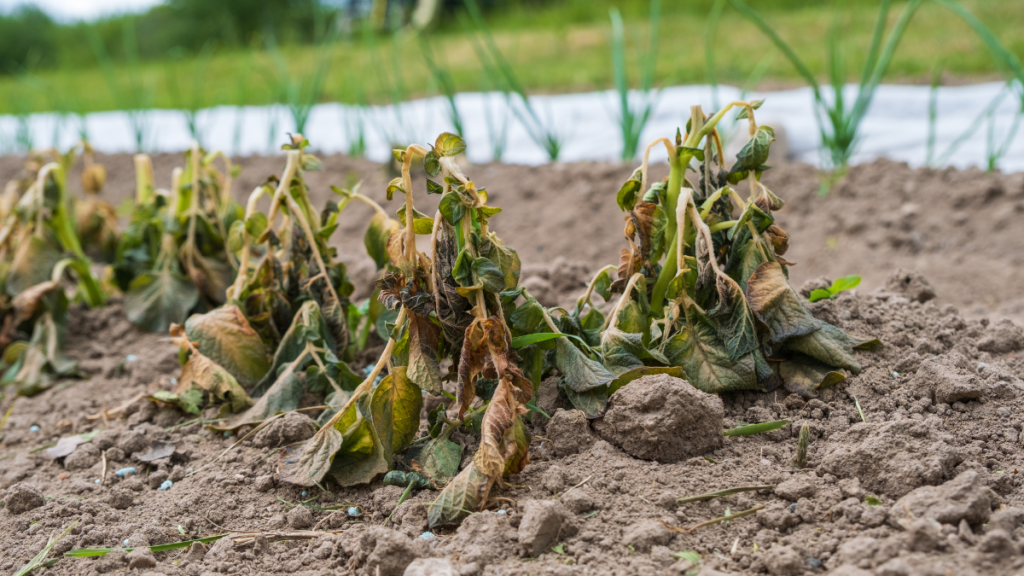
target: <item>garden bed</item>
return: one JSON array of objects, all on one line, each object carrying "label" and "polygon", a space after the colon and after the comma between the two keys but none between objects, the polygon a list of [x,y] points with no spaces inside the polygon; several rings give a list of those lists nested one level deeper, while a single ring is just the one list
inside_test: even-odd
[{"label": "garden bed", "polygon": [[[790,424],[768,434],[724,438],[720,447],[703,455],[662,463],[631,457],[613,429],[573,417],[542,384],[537,405],[556,420],[532,414],[530,465],[491,493],[489,510],[472,515],[458,528],[427,531],[426,505],[437,493],[421,490],[395,510],[403,489],[375,482],[367,487],[324,491],[280,483],[274,445],[303,436],[301,419],[288,418],[211,463],[238,439],[206,430],[190,416],[140,400],[108,418],[103,415],[142,394],[170,387],[179,370],[177,347],[128,324],[118,303],[100,310],[72,309],[66,351],[93,378],[67,381],[35,397],[19,399],[2,430],[0,488],[7,490],[20,481],[37,487],[45,503],[20,513],[0,512],[0,533],[9,535],[0,554],[0,571],[13,572],[43,548],[49,533],[77,518],[81,523],[56,549],[153,545],[234,531],[275,532],[232,547],[228,541],[178,550],[133,556],[137,567],[166,574],[235,573],[312,573],[401,574],[412,558],[446,557],[461,574],[685,574],[699,570],[682,551],[697,551],[705,573],[842,574],[885,573],[1007,573],[1022,568],[1020,470],[1024,471],[1021,431],[1024,297],[1015,287],[1024,283],[1024,228],[1013,224],[1024,210],[1024,175],[910,168],[887,160],[854,167],[826,198],[819,198],[817,172],[804,164],[780,164],[765,174],[765,183],[790,203],[776,218],[791,235],[792,284],[859,273],[865,279],[859,289],[808,307],[818,317],[856,335],[878,337],[885,345],[875,353],[856,353],[865,370],[808,401],[782,391],[722,393],[724,427],[786,419]],[[545,305],[572,305],[596,270],[614,260],[625,243],[618,231],[623,219],[611,198],[634,167],[610,164],[558,164],[543,166],[482,165],[473,168],[474,178],[504,210],[494,227],[523,260],[523,284]],[[370,162],[327,156],[324,171],[306,175],[317,206],[326,200],[327,185],[363,180],[361,191],[382,203],[390,173]],[[375,271],[362,246],[366,214],[352,207],[333,238],[363,299]],[[131,195],[135,180],[130,156],[101,157],[108,170],[107,199],[116,204]],[[121,552],[96,559],[60,559],[48,573],[73,574],[124,570],[129,559]],[[235,191],[246,193],[280,168],[280,158],[243,157]],[[86,448],[56,463],[36,449],[65,436],[107,428]],[[648,414],[654,427],[679,415],[659,414],[673,390],[644,379],[623,390],[649,390]],[[776,487],[679,505],[675,499],[752,484]],[[132,458],[156,441],[173,443],[175,452],[148,465]],[[802,424],[811,430],[806,470],[791,464]],[[679,534],[664,525],[684,528],[763,505],[755,514]],[[156,182],[166,182],[180,156],[154,156]],[[337,532],[282,542],[284,533],[315,529]],[[0,182],[14,174],[20,161],[0,158]],[[468,458],[477,440],[454,433]],[[429,196],[418,209],[432,215],[438,200]],[[129,466],[138,472],[123,479],[115,473]],[[652,168],[652,180],[665,176],[666,167]],[[13,499],[33,504],[29,492]]]}]

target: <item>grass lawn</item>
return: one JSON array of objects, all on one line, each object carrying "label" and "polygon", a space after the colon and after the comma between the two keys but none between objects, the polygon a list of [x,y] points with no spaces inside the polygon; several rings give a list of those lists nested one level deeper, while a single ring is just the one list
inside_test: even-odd
[{"label": "grass lawn", "polygon": [[[612,87],[607,0],[571,0],[556,7],[519,10],[489,15],[496,40],[527,90],[539,94],[607,89]],[[267,52],[256,50],[217,53],[207,62],[144,62],[136,71],[125,65],[115,69],[125,91],[132,73],[139,79],[146,107],[183,108],[193,101],[201,107],[223,104],[266,104],[274,101],[276,67]],[[357,37],[338,41],[331,49],[330,66],[320,101],[380,103],[438,93],[420,53],[420,42],[410,33],[378,39],[374,49]],[[966,24],[942,6],[926,2],[911,23],[890,66],[885,81],[927,83],[934,66],[940,61],[947,75],[959,82],[998,78],[998,71],[986,49]],[[87,69],[39,71],[38,82],[29,83],[12,76],[0,76],[0,113],[23,113],[50,110],[89,112],[122,108],[126,100],[115,97],[99,66]],[[662,86],[705,82],[705,31],[709,1],[664,0],[655,83]],[[741,85],[760,62],[771,63],[761,87],[802,84],[794,69],[759,31],[732,9],[726,8],[719,30],[717,55],[719,82]],[[825,76],[827,36],[834,14],[831,1],[765,0],[752,2],[815,72]],[[489,88],[469,36],[456,25],[431,37],[438,61],[448,68],[458,91],[477,91]],[[986,23],[1010,52],[1024,57],[1024,34],[1020,0],[963,0],[964,5]],[[878,2],[850,1],[843,13],[844,31],[842,41],[849,80],[856,81],[869,41]],[[636,62],[647,45],[646,4],[632,1],[625,8],[629,62]],[[317,64],[316,48],[309,47],[283,48],[291,75],[307,77]],[[906,2],[896,2],[889,23],[896,21]]]}]

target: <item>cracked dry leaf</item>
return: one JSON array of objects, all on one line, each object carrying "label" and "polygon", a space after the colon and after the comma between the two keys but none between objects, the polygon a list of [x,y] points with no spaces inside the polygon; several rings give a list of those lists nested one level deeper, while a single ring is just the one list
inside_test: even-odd
[{"label": "cracked dry leaf", "polygon": [[513,428],[514,418],[520,408],[513,394],[511,378],[507,376],[502,378],[494,392],[490,403],[482,420],[480,446],[473,459],[480,471],[496,480],[503,475],[507,459],[514,454],[517,449]]},{"label": "cracked dry leaf", "polygon": [[437,354],[440,332],[440,327],[433,323],[429,318],[410,311],[408,327],[409,341],[409,358],[408,375],[410,380],[423,390],[434,395],[439,395],[442,390],[441,374]]},{"label": "cracked dry leaf", "polygon": [[236,377],[243,388],[250,389],[266,375],[271,365],[270,351],[237,306],[227,305],[213,310],[205,314],[194,314],[185,323],[186,335],[190,341],[197,342],[197,347],[204,354]]},{"label": "cracked dry leaf", "polygon": [[768,340],[774,345],[780,344],[792,337],[806,335],[820,329],[822,323],[813,317],[804,306],[799,297],[789,284],[780,264],[776,262],[766,262],[759,265],[749,280],[746,290],[747,301],[755,315],[768,329]]},{"label": "cracked dry leaf", "polygon": [[193,349],[187,361],[183,367],[176,386],[172,393],[180,395],[194,388],[198,388],[211,396],[215,401],[225,401],[230,412],[237,412],[251,405],[253,401],[238,382],[228,371],[200,352]]}]

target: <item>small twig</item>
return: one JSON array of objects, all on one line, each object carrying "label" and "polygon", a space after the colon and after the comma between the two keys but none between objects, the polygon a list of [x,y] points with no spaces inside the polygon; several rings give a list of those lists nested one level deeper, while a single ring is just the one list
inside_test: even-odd
[{"label": "small twig", "polygon": [[105,483],[105,479],[107,471],[107,465],[106,450],[101,451],[102,465],[102,469],[100,483],[101,485]]},{"label": "small twig", "polygon": [[764,508],[764,505],[760,505],[751,509],[726,516],[713,519],[693,526],[689,528],[681,528],[670,525],[662,520],[661,523],[670,530],[677,533],[686,534],[696,530],[700,528],[743,517],[750,515]]},{"label": "small twig", "polygon": [[583,485],[592,479],[594,475],[591,475],[579,483],[571,487],[553,498],[560,498],[572,490],[577,488]]},{"label": "small twig", "polygon": [[112,410],[104,410],[99,413],[93,415],[87,416],[87,420],[92,420],[105,419],[115,417],[115,415],[121,413],[134,403],[145,398],[146,394],[147,393],[141,392],[130,399]]},{"label": "small twig", "polygon": [[775,488],[775,485],[759,485],[755,486],[746,486],[733,488],[715,492],[677,499],[677,503],[681,504],[704,501],[727,496],[738,493],[765,490],[771,490]]}]

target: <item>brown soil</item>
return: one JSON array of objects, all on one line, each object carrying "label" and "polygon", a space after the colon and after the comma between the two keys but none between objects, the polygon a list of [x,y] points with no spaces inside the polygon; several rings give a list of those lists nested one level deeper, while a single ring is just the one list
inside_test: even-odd
[{"label": "brown soil", "polygon": [[[211,461],[234,442],[177,413],[142,401],[131,404],[124,419],[104,419],[101,414],[144,392],[170,387],[177,370],[176,351],[158,335],[141,334],[128,324],[116,302],[105,310],[74,310],[67,349],[93,378],[66,382],[37,397],[18,399],[0,439],[0,490],[6,490],[6,510],[0,511],[0,571],[11,574],[44,547],[48,534],[75,519],[81,523],[56,549],[156,544],[232,530],[284,531],[315,528],[338,532],[290,542],[269,534],[243,547],[225,539],[210,547],[131,556],[138,570],[167,574],[402,574],[413,557],[448,558],[457,574],[686,574],[698,570],[672,554],[690,549],[702,555],[702,574],[1011,574],[1024,569],[1024,496],[1018,471],[1023,471],[1024,333],[1002,315],[1023,320],[1024,227],[1012,223],[1024,210],[1024,176],[949,170],[912,170],[883,160],[854,168],[826,199],[818,198],[818,175],[807,165],[781,164],[766,175],[765,183],[789,203],[777,220],[791,235],[792,283],[856,273],[865,277],[861,289],[810,307],[815,314],[856,334],[880,337],[886,346],[875,352],[857,352],[865,371],[808,402],[781,394],[723,394],[724,427],[787,418],[792,423],[775,432],[725,441],[702,456],[664,463],[636,459],[614,446],[614,433],[564,412],[543,388],[539,405],[555,417],[550,427],[536,415],[530,465],[493,494],[491,510],[472,515],[458,530],[439,530],[427,540],[424,504],[436,495],[422,490],[395,511],[402,489],[375,484],[360,489],[304,490],[275,481],[274,439],[291,437],[292,429],[246,442],[211,465]],[[597,267],[614,262],[624,243],[613,195],[632,168],[608,163],[535,167],[488,165],[466,169],[505,211],[494,221],[496,232],[523,257],[525,282],[551,302],[571,302]],[[328,185],[363,178],[363,190],[380,201],[389,175],[370,162],[332,157],[309,180],[321,203]],[[359,285],[366,286],[374,273],[360,241],[367,209],[353,205],[336,237]],[[61,559],[41,574],[77,574],[128,570],[129,558],[119,552],[100,559]],[[127,155],[100,159],[108,168],[110,201],[129,197],[135,180]],[[106,429],[65,459],[51,460],[36,448],[73,434]],[[247,190],[282,167],[280,158],[245,158],[238,190]],[[550,500],[555,549],[535,550],[538,500]],[[778,487],[682,506],[674,499],[732,487],[773,483]],[[679,534],[663,526],[685,527],[764,504],[757,514]],[[791,463],[802,423],[812,432],[806,471]],[[146,464],[134,458],[156,441],[176,444],[174,455]],[[158,183],[166,183],[179,156],[154,157]],[[0,158],[0,182],[17,172],[17,161]],[[131,465],[139,474],[122,479],[114,473]],[[166,491],[156,489],[166,478],[174,482]],[[938,298],[927,300],[929,280]]]}]

